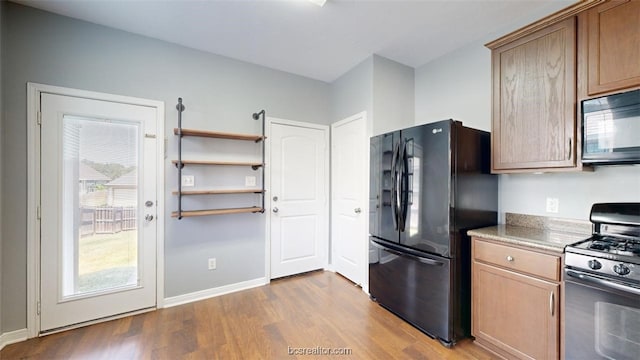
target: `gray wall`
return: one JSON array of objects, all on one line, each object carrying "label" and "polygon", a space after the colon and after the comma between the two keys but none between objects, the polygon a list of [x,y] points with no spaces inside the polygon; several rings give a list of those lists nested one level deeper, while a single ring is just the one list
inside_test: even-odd
[{"label": "gray wall", "polygon": [[[165,296],[169,297],[264,277],[265,240],[263,215],[246,214],[178,220],[168,217],[177,203],[170,192],[177,185],[176,170],[168,162],[176,156],[176,138],[171,134],[176,122],[176,97],[183,96],[187,109],[184,114],[184,126],[225,131],[258,133],[261,125],[251,119],[251,113],[266,108],[268,116],[325,124],[330,122],[330,86],[325,83],[185,48],[175,45],[36,10],[7,2],[5,9],[5,45],[13,51],[4,53],[4,103],[8,105],[2,133],[7,134],[2,145],[3,186],[2,191],[2,232],[4,259],[2,266],[3,281],[2,328],[4,332],[24,328],[26,324],[26,94],[26,81],[165,101],[165,130],[168,137],[168,158],[165,162],[166,199],[165,274]],[[236,150],[244,157],[256,156],[258,151],[250,146],[223,142],[216,145],[187,144],[193,154],[201,154],[203,149],[227,151],[224,156],[233,156]],[[226,184],[244,183],[245,172],[231,171],[218,179]],[[214,271],[206,270],[206,260],[216,256],[218,268]],[[238,204],[245,198],[224,198],[222,202]],[[199,174],[195,182],[204,180]]]},{"label": "gray wall", "polygon": [[370,56],[337,79],[331,85],[332,122],[336,122],[363,111],[367,111],[368,122],[373,112],[373,56]]},{"label": "gray wall", "polygon": [[416,124],[422,124],[450,118],[460,120],[467,126],[487,131],[491,131],[491,62],[490,50],[484,47],[480,41],[471,45],[456,50],[423,66],[416,69],[415,90],[415,110]]},{"label": "gray wall", "polygon": [[[456,50],[416,69],[416,124],[427,123],[443,118],[453,117],[463,121],[464,125],[491,131],[491,53],[483,44],[543,17],[548,14],[567,5],[566,2],[550,6],[535,14],[527,14],[527,18],[506,27],[499,33],[489,35],[478,41]],[[591,173],[520,174],[500,175],[499,196],[499,204],[501,216],[508,212],[588,220],[588,216],[591,204],[595,202],[616,201],[640,201],[640,166],[618,166],[614,167],[600,167]],[[559,212],[555,214],[546,213],[546,197],[554,197],[559,199]]]},{"label": "gray wall", "polygon": [[415,98],[414,91],[414,69],[399,63],[374,54],[373,59],[373,135],[377,135],[401,128],[412,126],[415,120],[414,113],[414,102]]},{"label": "gray wall", "polygon": [[338,121],[362,111],[367,111],[368,133],[375,135],[408,126],[414,125],[414,69],[399,63],[377,55],[372,55],[331,83],[332,115],[333,122]]}]

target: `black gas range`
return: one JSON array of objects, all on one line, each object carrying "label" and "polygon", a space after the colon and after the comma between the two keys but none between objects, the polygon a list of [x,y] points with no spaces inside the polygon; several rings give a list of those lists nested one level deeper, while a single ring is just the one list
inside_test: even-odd
[{"label": "black gas range", "polygon": [[593,224],[593,236],[586,240],[566,247],[565,263],[568,268],[585,271],[620,281],[628,281],[640,284],[640,203],[602,203],[592,205],[590,218]]},{"label": "black gas range", "polygon": [[590,219],[593,225],[593,233],[590,239],[565,247],[565,356],[566,360],[577,359],[636,359],[640,351],[640,203],[604,203],[592,205]]}]

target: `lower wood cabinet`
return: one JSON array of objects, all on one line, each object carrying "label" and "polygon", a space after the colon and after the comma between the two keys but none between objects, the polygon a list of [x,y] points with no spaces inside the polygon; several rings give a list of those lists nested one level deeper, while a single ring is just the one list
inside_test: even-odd
[{"label": "lower wood cabinet", "polygon": [[494,243],[477,238],[473,238],[472,288],[472,334],[476,339],[476,343],[507,359],[558,359],[560,352],[560,318],[559,314],[560,286],[559,280],[560,268],[560,257]]}]

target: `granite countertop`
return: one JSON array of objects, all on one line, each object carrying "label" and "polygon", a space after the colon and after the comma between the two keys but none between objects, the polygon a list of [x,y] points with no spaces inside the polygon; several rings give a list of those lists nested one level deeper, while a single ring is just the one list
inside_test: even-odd
[{"label": "granite countertop", "polygon": [[589,238],[590,234],[584,234],[556,231],[503,224],[495,226],[467,231],[469,235],[482,237],[488,239],[515,245],[523,246],[560,253],[564,253],[564,246]]},{"label": "granite countertop", "polygon": [[555,252],[560,254],[564,252],[565,246],[586,239],[591,236],[591,223],[585,221],[549,218],[535,216],[506,213],[506,224],[467,231],[470,236],[477,236],[500,242],[543,250]]}]

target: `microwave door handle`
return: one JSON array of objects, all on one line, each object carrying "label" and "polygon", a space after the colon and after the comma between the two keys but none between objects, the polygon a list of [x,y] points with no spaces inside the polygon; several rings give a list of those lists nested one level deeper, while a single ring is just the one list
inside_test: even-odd
[{"label": "microwave door handle", "polygon": [[610,281],[595,277],[585,273],[571,270],[565,270],[565,274],[570,277],[581,280],[582,282],[594,284],[603,287],[617,290],[634,294],[640,296],[640,289],[623,285],[616,282]]}]

